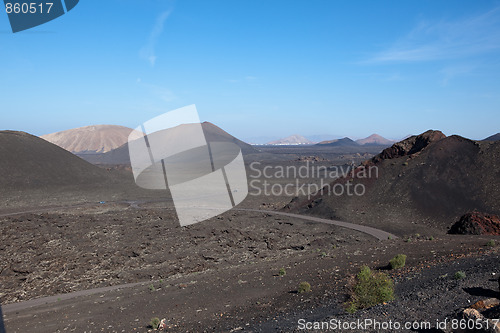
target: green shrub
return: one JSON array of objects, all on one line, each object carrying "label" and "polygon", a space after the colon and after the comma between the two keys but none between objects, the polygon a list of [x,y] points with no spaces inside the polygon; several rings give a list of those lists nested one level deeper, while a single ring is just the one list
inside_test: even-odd
[{"label": "green shrub", "polygon": [[393,282],[386,274],[379,272],[372,272],[369,267],[363,266],[356,277],[356,283],[353,289],[352,299],[348,304],[347,311],[352,313],[358,310],[376,305],[382,303],[390,301],[394,299],[394,287]]},{"label": "green shrub", "polygon": [[462,279],[466,277],[466,274],[462,271],[457,271],[454,276],[455,279],[458,280]]},{"label": "green shrub", "polygon": [[358,310],[354,302],[350,302],[349,304],[348,302],[348,305],[346,309],[347,312],[353,314],[351,313],[355,313]]},{"label": "green shrub", "polygon": [[431,240],[434,240],[434,238],[435,237],[431,236],[430,235],[429,240],[433,241]]},{"label": "green shrub", "polygon": [[408,162],[405,162],[401,165],[405,166],[408,166]]},{"label": "green shrub", "polygon": [[297,292],[299,293],[308,292],[311,290],[311,287],[309,283],[307,282],[301,282],[299,285]]},{"label": "green shrub", "polygon": [[390,265],[391,269],[396,269],[401,268],[405,266],[406,258],[407,256],[403,254],[399,254],[394,257],[394,258],[390,260]]},{"label": "green shrub", "polygon": [[488,241],[486,245],[490,247],[494,247],[496,244],[495,240],[491,240],[489,241]]},{"label": "green shrub", "polygon": [[284,268],[282,268],[280,269],[278,274],[280,275],[278,276],[285,276],[286,274],[286,272]]},{"label": "green shrub", "polygon": [[155,291],[156,289],[153,284],[150,284],[148,288],[149,288],[150,291]]},{"label": "green shrub", "polygon": [[155,317],[151,319],[150,324],[151,328],[155,329],[155,331],[158,327],[160,323],[160,319],[156,317]]}]

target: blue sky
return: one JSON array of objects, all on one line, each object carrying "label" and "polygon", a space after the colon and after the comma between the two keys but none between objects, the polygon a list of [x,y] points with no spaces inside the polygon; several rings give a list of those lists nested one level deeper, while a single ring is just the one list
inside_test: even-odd
[{"label": "blue sky", "polygon": [[76,8],[60,18],[25,32],[12,34],[6,13],[0,13],[0,87],[1,129],[23,130],[38,135],[93,124],[114,124],[134,127],[157,115],[185,105],[196,104],[201,119],[213,122],[239,138],[282,137],[297,133],[302,135],[327,134],[357,138],[377,133],[389,138],[397,138],[431,129],[440,129],[448,135],[458,134],[478,140],[500,131],[500,1],[249,1],[82,0]]}]

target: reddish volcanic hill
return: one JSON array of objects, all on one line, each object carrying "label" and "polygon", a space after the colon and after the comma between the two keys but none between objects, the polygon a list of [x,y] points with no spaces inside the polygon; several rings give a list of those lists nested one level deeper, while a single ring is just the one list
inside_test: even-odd
[{"label": "reddish volcanic hill", "polygon": [[383,145],[387,146],[391,145],[395,142],[394,141],[389,140],[377,134],[373,134],[368,137],[363,139],[356,140],[357,143],[361,145]]},{"label": "reddish volcanic hill", "polygon": [[80,154],[85,153],[105,153],[121,146],[126,143],[129,135],[132,131],[132,129],[127,127],[112,125],[93,125],[63,131],[40,136],[42,138],[63,148],[71,152]]},{"label": "reddish volcanic hill", "polygon": [[[301,212],[386,228],[392,232],[404,234],[412,231],[412,225],[428,226],[430,230],[434,229],[444,232],[461,216],[467,212],[475,210],[496,214],[500,213],[500,142],[482,142],[474,141],[458,136],[445,137],[440,131],[429,131],[420,135],[411,137],[395,144],[359,167],[357,171],[373,167],[371,178],[354,177],[351,184],[360,184],[365,190],[364,195],[337,195],[330,193],[319,194],[309,200],[297,198],[290,204],[291,209]],[[346,186],[348,179],[339,179],[335,182]]]}]

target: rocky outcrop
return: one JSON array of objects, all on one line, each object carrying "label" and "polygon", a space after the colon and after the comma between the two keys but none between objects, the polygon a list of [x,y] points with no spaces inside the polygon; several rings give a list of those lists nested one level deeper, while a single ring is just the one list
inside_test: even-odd
[{"label": "rocky outcrop", "polygon": [[404,156],[412,155],[418,153],[430,144],[437,141],[447,137],[440,131],[429,130],[417,136],[412,136],[402,141],[396,143],[390,147],[385,149],[371,160],[373,163],[377,163],[383,160],[391,159],[399,157]]},{"label": "rocky outcrop", "polygon": [[452,234],[458,234],[481,235],[500,235],[500,219],[498,216],[486,214],[478,212],[471,212],[464,215],[450,228],[449,233]]}]

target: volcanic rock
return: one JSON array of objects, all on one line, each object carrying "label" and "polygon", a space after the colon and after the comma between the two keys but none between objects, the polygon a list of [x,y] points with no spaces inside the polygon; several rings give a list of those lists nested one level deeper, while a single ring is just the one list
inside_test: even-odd
[{"label": "volcanic rock", "polygon": [[453,225],[449,231],[450,234],[458,234],[481,235],[500,235],[500,218],[494,215],[490,215],[478,212],[471,212],[464,215]]}]

